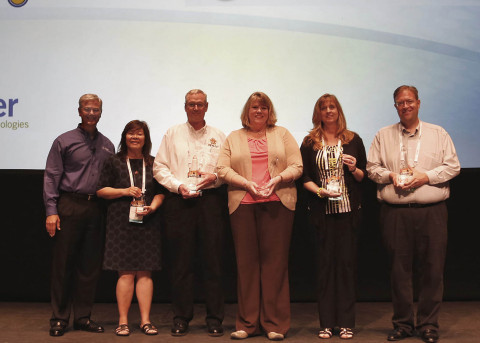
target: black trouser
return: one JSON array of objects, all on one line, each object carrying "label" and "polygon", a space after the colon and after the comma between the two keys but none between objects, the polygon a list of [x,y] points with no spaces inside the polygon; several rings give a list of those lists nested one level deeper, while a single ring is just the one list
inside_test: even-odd
[{"label": "black trouser", "polygon": [[53,312],[51,322],[62,321],[68,324],[72,305],[74,313],[74,323],[86,322],[90,317],[93,304],[98,277],[100,273],[103,254],[104,240],[104,231],[102,226],[101,211],[97,200],[88,200],[84,197],[69,193],[63,193],[59,199],[57,208],[60,219],[60,229],[55,233],[51,278],[51,303]]},{"label": "black trouser", "polygon": [[[356,281],[357,267],[357,231],[360,220],[360,211],[354,213],[326,214],[311,214],[319,217],[313,222],[316,227],[317,269],[318,299],[318,309],[321,328],[332,328],[336,327],[355,328]],[[326,210],[318,208],[318,212]]]},{"label": "black trouser", "polygon": [[193,317],[195,261],[196,256],[199,256],[202,268],[204,292],[206,307],[206,323],[222,323],[224,316],[224,300],[222,280],[222,264],[221,264],[226,214],[226,200],[225,193],[217,188],[203,191],[203,196],[186,200],[177,194],[171,194],[166,198],[163,206],[164,220],[164,235],[168,257],[168,265],[170,269],[172,305],[174,314],[174,320],[189,322]]},{"label": "black trouser", "polygon": [[410,208],[394,207],[387,204],[382,205],[380,215],[383,239],[390,258],[392,297],[394,312],[392,320],[395,328],[401,328],[412,334],[414,327],[413,284],[413,268],[415,264],[418,268],[419,282],[416,328],[420,331],[427,329],[438,329],[438,317],[443,295],[443,280],[447,241],[447,211],[445,203],[443,202],[430,206],[419,208]]}]

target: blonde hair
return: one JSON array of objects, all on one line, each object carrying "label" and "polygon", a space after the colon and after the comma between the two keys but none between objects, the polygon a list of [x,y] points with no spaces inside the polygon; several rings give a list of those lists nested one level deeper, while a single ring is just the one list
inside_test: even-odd
[{"label": "blonde hair", "polygon": [[82,103],[89,101],[98,101],[100,105],[100,108],[102,108],[102,99],[97,96],[99,95],[93,94],[83,94],[79,99],[79,107],[82,107]]},{"label": "blonde hair", "polygon": [[315,150],[320,150],[323,148],[322,143],[322,139],[325,135],[321,118],[321,109],[325,102],[332,102],[336,107],[338,112],[337,127],[336,136],[341,140],[342,144],[346,144],[350,142],[354,137],[354,133],[347,129],[346,119],[344,115],[343,110],[336,96],[328,93],[321,96],[317,101],[315,105],[312,118],[312,122],[314,127],[304,139],[304,144],[313,146]]},{"label": "blonde hair", "polygon": [[207,94],[203,91],[199,89],[193,89],[189,91],[188,91],[185,96],[185,103],[187,102],[187,98],[189,95],[198,94],[203,94],[205,97],[205,103],[207,103]]},{"label": "blonde hair", "polygon": [[253,92],[249,97],[243,108],[241,115],[241,121],[244,128],[250,128],[250,122],[248,114],[250,109],[251,103],[254,101],[258,101],[262,105],[268,107],[268,118],[266,123],[267,127],[272,127],[276,125],[277,119],[275,110],[272,102],[266,94],[262,92]]}]

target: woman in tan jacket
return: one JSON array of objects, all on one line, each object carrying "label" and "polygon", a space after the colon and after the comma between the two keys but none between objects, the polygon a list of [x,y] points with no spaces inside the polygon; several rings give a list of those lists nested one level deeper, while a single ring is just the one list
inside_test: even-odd
[{"label": "woman in tan jacket", "polygon": [[232,339],[242,339],[265,332],[270,340],[282,340],[290,327],[290,304],[288,274],[288,256],[297,195],[294,181],[300,177],[303,169],[300,151],[297,143],[287,129],[275,125],[276,115],[272,102],[266,94],[256,91],[248,99],[243,109],[241,117],[243,128],[230,133],[222,147],[217,165],[219,177],[229,185],[228,194],[228,204],[236,254],[238,275],[238,310],[236,324],[236,331],[231,334]]}]

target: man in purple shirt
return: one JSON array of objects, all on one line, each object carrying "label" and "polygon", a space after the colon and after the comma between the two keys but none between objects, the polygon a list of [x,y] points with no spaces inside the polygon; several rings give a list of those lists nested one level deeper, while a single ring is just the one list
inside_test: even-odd
[{"label": "man in purple shirt", "polygon": [[51,278],[51,301],[53,313],[50,322],[50,336],[62,336],[68,325],[72,304],[74,312],[74,329],[92,332],[104,332],[103,327],[90,320],[97,280],[100,273],[104,240],[104,233],[101,223],[101,209],[95,195],[96,187],[103,162],[114,152],[114,147],[110,140],[100,133],[96,127],[102,112],[102,101],[96,94],[85,94],[80,98],[78,111],[81,121],[77,128],[60,135],[53,143],[47,159],[44,177],[44,201],[46,209],[46,230],[55,241],[54,245]]}]

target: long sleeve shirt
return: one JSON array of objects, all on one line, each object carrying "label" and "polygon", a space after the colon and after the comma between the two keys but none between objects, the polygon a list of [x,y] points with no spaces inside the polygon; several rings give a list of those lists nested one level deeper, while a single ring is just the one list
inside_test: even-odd
[{"label": "long sleeve shirt", "polygon": [[[271,178],[280,175],[284,181],[277,186],[275,192],[285,207],[293,211],[295,209],[297,198],[297,194],[294,181],[301,176],[303,169],[302,159],[298,145],[295,139],[287,129],[279,126],[275,126],[267,129],[266,133],[268,149],[268,168]],[[248,180],[252,180],[252,162],[250,150],[248,144],[247,129],[239,129],[231,133],[227,138],[222,148],[218,162],[218,171],[220,178],[229,184],[228,191],[228,198],[229,214],[233,213],[239,206],[246,193],[245,189],[231,185],[233,178],[239,175]]]},{"label": "long sleeve shirt", "polygon": [[46,216],[57,214],[57,202],[61,192],[67,192],[85,194],[95,194],[96,189],[102,166],[104,162],[115,150],[114,146],[110,140],[97,131],[92,139],[88,133],[82,129],[80,124],[76,129],[66,132],[55,139],[48,155],[46,165],[44,176],[44,187],[43,194],[46,211]]},{"label": "long sleeve shirt", "polygon": [[[211,173],[216,173],[216,166],[220,149],[226,137],[223,132],[213,127],[205,125],[202,129],[195,130],[188,122],[174,126],[168,129],[163,138],[161,144],[154,161],[153,172],[155,179],[172,193],[178,193],[178,189],[181,184],[189,184],[188,176],[194,167],[197,171]],[[221,181],[217,178],[216,183],[206,188],[215,188],[221,186]],[[196,162],[197,167],[193,166]]]},{"label": "long sleeve shirt", "polygon": [[[370,179],[377,183],[377,198],[381,201],[393,204],[418,203],[423,204],[433,203],[448,199],[450,193],[448,181],[460,173],[460,164],[451,138],[447,132],[440,126],[424,122],[420,122],[419,126],[414,133],[407,133],[401,122],[378,130],[369,150],[367,168]],[[391,182],[389,176],[390,172],[399,173],[401,168],[401,145],[405,146],[405,158],[410,166],[427,175],[430,182],[412,191],[397,191]]]}]

